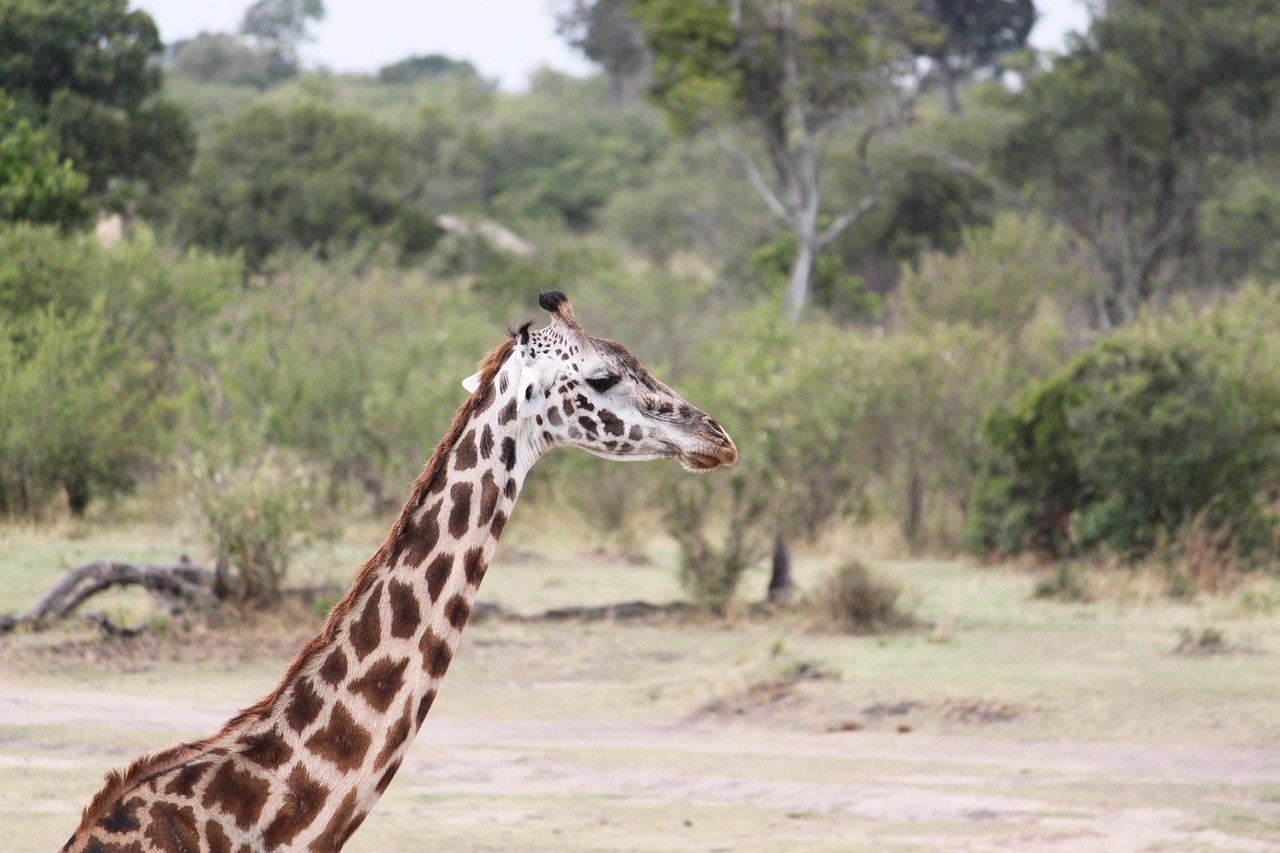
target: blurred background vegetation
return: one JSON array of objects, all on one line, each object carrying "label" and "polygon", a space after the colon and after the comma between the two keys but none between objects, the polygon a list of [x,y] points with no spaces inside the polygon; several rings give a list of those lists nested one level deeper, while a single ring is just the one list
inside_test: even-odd
[{"label": "blurred background vegetation", "polygon": [[278,540],[323,527],[316,513],[389,513],[462,402],[461,381],[510,324],[530,316],[540,287],[566,290],[591,333],[616,338],[734,435],[743,460],[731,474],[691,482],[672,466],[612,467],[584,454],[551,454],[525,500],[558,505],[605,541],[632,548],[639,533],[667,527],[695,598],[715,597],[774,544],[815,542],[835,526],[892,523],[905,550],[1058,560],[1228,562],[1242,570],[1274,571],[1280,476],[1280,114],[1280,11],[1264,0],[1109,0],[1060,56],[1030,50],[1031,0],[791,0],[786,3],[568,0],[559,5],[559,32],[601,70],[584,80],[542,70],[523,93],[504,93],[463,58],[413,55],[366,76],[304,71],[296,47],[324,11],[322,0],[259,0],[239,29],[164,46],[150,18],[121,0],[0,0],[0,516],[117,518],[122,495],[182,489],[221,559],[266,560],[268,577],[288,564]]}]

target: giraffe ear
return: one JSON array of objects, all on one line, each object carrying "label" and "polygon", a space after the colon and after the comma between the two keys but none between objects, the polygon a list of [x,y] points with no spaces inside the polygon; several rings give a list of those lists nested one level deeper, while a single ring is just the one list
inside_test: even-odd
[{"label": "giraffe ear", "polygon": [[478,372],[464,379],[461,384],[469,393],[473,393],[479,388],[481,379],[481,374]]},{"label": "giraffe ear", "polygon": [[545,402],[545,392],[546,384],[539,370],[527,368],[522,370],[518,384],[518,415],[522,418],[530,418],[540,410]]}]

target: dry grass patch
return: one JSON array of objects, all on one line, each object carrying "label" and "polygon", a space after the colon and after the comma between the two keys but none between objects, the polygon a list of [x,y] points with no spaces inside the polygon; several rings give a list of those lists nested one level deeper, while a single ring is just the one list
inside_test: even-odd
[{"label": "dry grass patch", "polygon": [[833,631],[854,634],[870,634],[912,627],[916,624],[915,616],[901,604],[903,588],[900,584],[881,577],[859,560],[853,559],[840,566],[827,579],[812,601],[820,627]]}]

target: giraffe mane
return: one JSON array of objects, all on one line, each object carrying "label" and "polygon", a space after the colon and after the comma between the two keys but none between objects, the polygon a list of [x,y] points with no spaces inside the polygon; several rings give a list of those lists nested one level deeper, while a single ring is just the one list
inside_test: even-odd
[{"label": "giraffe mane", "polygon": [[141,756],[124,769],[108,771],[104,778],[104,785],[85,808],[75,835],[90,828],[101,819],[131,791],[152,776],[165,772],[213,748],[247,725],[260,720],[270,711],[287,685],[293,682],[310,659],[331,642],[338,626],[350,612],[369,579],[390,556],[392,544],[407,526],[422,497],[434,479],[447,473],[448,458],[476,407],[494,393],[494,379],[515,346],[515,339],[508,339],[487,356],[480,364],[480,385],[458,411],[447,433],[437,445],[413,486],[410,496],[382,545],[363,566],[343,597],[333,606],[321,631],[304,645],[272,692],[228,721],[218,733],[200,741],[180,743],[158,752]]}]

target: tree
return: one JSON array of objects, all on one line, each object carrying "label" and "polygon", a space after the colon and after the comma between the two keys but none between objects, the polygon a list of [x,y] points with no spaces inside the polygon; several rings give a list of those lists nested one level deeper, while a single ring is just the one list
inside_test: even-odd
[{"label": "tree", "polygon": [[260,104],[239,113],[219,128],[193,175],[193,186],[178,214],[178,232],[189,242],[222,252],[241,251],[251,267],[260,268],[269,255],[286,246],[325,254],[369,236],[385,238],[410,254],[428,248],[439,233],[424,209],[412,202],[420,193],[419,182],[405,164],[406,141],[401,133],[362,113],[337,111],[320,103]]},{"label": "tree", "polygon": [[177,106],[158,98],[162,75],[153,61],[162,49],[154,21],[142,11],[128,11],[127,0],[0,0],[0,87],[15,101],[19,115],[28,118],[33,126],[44,131],[60,157],[70,160],[89,180],[89,193],[102,198],[112,193],[120,202],[142,188],[155,192],[186,177],[194,155],[195,137],[188,118]]},{"label": "tree", "polygon": [[572,0],[571,4],[557,14],[557,33],[589,59],[603,67],[609,79],[611,101],[616,105],[623,101],[626,84],[645,69],[648,59],[639,28],[630,17],[626,0]]},{"label": "tree", "polygon": [[941,37],[929,40],[921,45],[921,54],[931,59],[944,87],[948,108],[953,115],[961,111],[956,90],[958,82],[976,71],[996,67],[1001,56],[1026,47],[1028,37],[1036,19],[1036,11],[1033,0],[924,0],[921,13],[939,24]]},{"label": "tree", "polygon": [[[788,321],[797,322],[809,299],[810,271],[821,250],[873,206],[878,194],[876,178],[866,157],[875,135],[906,120],[898,81],[911,78],[911,57],[902,45],[918,21],[902,3],[853,0],[732,0],[692,3],[681,0],[628,0],[654,59],[651,94],[683,132],[709,134],[741,167],[774,216],[797,236],[797,250],[787,285],[785,310]],[[864,176],[863,197],[858,203],[835,214],[822,227],[824,189],[823,154],[830,139],[856,121],[861,125],[856,155]],[[752,127],[756,141],[762,143],[774,174],[771,183],[748,150],[730,140],[728,131],[743,122]]]},{"label": "tree", "polygon": [[0,515],[38,513],[61,490],[73,515],[83,514],[92,499],[125,491],[156,465],[174,439],[180,422],[176,403],[199,355],[197,328],[220,307],[238,271],[232,263],[193,255],[174,260],[143,238],[106,250],[87,235],[63,236],[53,228],[21,225],[0,230]]},{"label": "tree", "polygon": [[298,70],[298,46],[309,39],[307,29],[310,23],[322,21],[325,15],[324,0],[258,0],[245,11],[240,27],[240,34],[257,42],[259,55],[267,62],[270,77],[273,81],[295,76]]},{"label": "tree", "polygon": [[16,117],[13,102],[0,93],[0,223],[22,222],[55,224],[66,228],[82,222],[88,213],[84,197],[88,181],[67,162],[61,161],[44,133],[35,130],[27,119]]},{"label": "tree", "polygon": [[377,81],[382,84],[396,84],[411,83],[419,80],[442,78],[479,79],[479,74],[472,62],[465,60],[456,60],[441,54],[430,54],[423,56],[415,55],[380,68],[377,74]]},{"label": "tree", "polygon": [[172,69],[174,73],[207,82],[218,82],[233,85],[247,85],[263,89],[275,82],[272,77],[272,60],[233,34],[203,32],[193,38],[173,45]]},{"label": "tree", "polygon": [[1280,77],[1280,10],[1269,0],[1178,2],[1174,0],[1125,0],[1108,4],[1107,12],[1049,71],[1033,76],[1015,102],[1023,115],[1004,149],[1003,166],[1013,178],[1030,186],[1052,216],[1089,243],[1107,287],[1098,295],[1095,313],[1099,326],[1110,327],[1129,322],[1169,277],[1195,257],[1201,212],[1228,184],[1241,166],[1275,154],[1274,89]]}]

